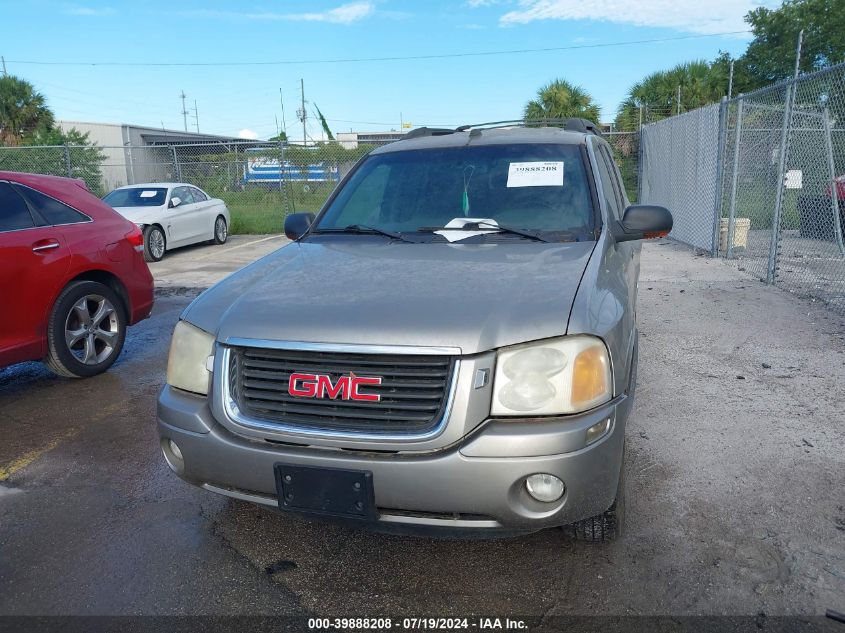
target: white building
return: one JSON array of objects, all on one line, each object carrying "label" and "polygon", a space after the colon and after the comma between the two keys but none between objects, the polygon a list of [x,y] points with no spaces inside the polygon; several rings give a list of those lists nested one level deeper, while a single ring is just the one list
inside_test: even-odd
[{"label": "white building", "polygon": [[359,144],[367,144],[382,145],[396,141],[401,140],[406,132],[392,130],[381,132],[338,132],[336,135],[337,140],[345,149],[357,149]]}]

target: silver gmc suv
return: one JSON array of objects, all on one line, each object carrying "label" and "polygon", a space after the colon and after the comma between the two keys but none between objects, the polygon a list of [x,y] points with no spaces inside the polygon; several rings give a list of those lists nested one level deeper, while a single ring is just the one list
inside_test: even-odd
[{"label": "silver gmc suv", "polygon": [[632,408],[637,366],[636,298],[641,239],[666,235],[673,225],[670,213],[662,207],[629,204],[609,147],[589,122],[571,118],[552,127],[492,126],[414,130],[401,141],[374,150],[351,169],[316,216],[304,212],[286,217],[285,233],[293,242],[248,266],[201,294],[182,314],[173,335],[165,385],[158,400],[158,429],[165,459],[173,471],[187,481],[217,493],[297,513],[355,521],[388,530],[518,533],[561,525],[587,540],[609,540],[621,533],[624,513],[623,462],[626,421]]}]

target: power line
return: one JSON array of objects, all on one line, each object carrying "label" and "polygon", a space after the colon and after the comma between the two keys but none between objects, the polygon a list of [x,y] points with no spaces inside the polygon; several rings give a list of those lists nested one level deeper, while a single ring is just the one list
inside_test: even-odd
[{"label": "power line", "polygon": [[745,34],[750,33],[748,30],[706,34],[695,34],[682,36],[590,44],[580,44],[567,46],[524,49],[517,49],[471,52],[401,56],[319,59],[285,60],[274,61],[206,62],[92,62],[20,60],[8,60],[9,63],[36,65],[71,66],[163,67],[219,67],[292,65],[297,64],[330,64],[376,62],[426,60],[537,53],[636,45]]}]

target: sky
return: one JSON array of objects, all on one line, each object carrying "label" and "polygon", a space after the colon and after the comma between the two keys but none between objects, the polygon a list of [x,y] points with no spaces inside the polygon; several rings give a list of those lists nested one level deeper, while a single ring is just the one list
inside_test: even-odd
[{"label": "sky", "polygon": [[34,83],[60,120],[138,124],[177,130],[185,127],[181,95],[184,90],[188,130],[251,138],[268,138],[284,127],[293,141],[303,138],[296,112],[301,102],[300,80],[304,81],[308,138],[323,138],[314,107],[321,109],[333,132],[399,129],[401,124],[447,126],[517,118],[541,85],[561,77],[586,89],[601,107],[603,121],[611,120],[630,86],[649,73],[696,59],[712,60],[721,50],[739,56],[751,39],[742,16],[757,6],[777,6],[769,0],[335,0],[169,1],[120,2],[116,0],[69,2],[0,0],[4,26],[0,49],[8,72]]}]

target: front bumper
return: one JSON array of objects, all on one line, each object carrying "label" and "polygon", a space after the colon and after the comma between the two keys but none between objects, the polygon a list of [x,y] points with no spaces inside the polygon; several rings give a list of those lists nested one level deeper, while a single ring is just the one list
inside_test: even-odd
[{"label": "front bumper", "polygon": [[[441,449],[422,452],[394,452],[352,451],[293,445],[237,436],[215,421],[208,404],[208,399],[165,386],[158,401],[158,430],[165,448],[169,439],[177,443],[184,460],[183,468],[172,468],[186,481],[225,495],[277,507],[274,467],[275,463],[372,471],[378,522],[382,527],[476,529],[492,531],[525,532],[567,524],[604,512],[615,499],[622,459],[625,425],[633,400],[621,395],[608,404],[581,415],[533,420],[488,420],[461,441]],[[535,473],[550,473],[562,479],[567,487],[563,498],[546,504],[532,499],[525,490],[525,478]],[[610,430],[599,440],[585,446],[586,428],[610,418]]]}]

